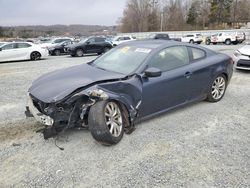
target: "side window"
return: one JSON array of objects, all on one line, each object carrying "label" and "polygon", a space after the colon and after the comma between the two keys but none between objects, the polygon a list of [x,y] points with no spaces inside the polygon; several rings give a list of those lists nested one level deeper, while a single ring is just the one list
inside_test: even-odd
[{"label": "side window", "polygon": [[124,37],[124,40],[130,40],[130,37]]},{"label": "side window", "polygon": [[222,36],[222,33],[220,33],[219,36]]},{"label": "side window", "polygon": [[13,49],[15,48],[15,44],[11,43],[12,44],[8,44],[2,47],[2,50],[6,50]]},{"label": "side window", "polygon": [[161,51],[152,58],[148,66],[157,68],[164,72],[170,70],[172,70],[185,65],[189,64],[189,56],[187,48],[184,46],[176,46],[174,47],[170,47],[165,49]]},{"label": "side window", "polygon": [[192,59],[195,60],[201,59],[205,57],[206,55],[205,51],[195,48],[189,48],[191,49]]},{"label": "side window", "polygon": [[90,40],[89,38],[87,42],[92,43],[96,42],[95,41],[95,38],[90,38]]},{"label": "side window", "polygon": [[95,42],[104,42],[106,40],[103,38],[95,38]]},{"label": "side window", "polygon": [[30,44],[26,43],[17,43],[17,48],[27,48],[31,46]]}]

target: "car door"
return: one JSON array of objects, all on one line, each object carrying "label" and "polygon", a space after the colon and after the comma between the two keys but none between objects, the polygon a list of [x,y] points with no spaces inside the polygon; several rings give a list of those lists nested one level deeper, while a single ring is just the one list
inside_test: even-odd
[{"label": "car door", "polygon": [[16,43],[16,60],[19,60],[30,59],[30,52],[31,54],[30,49],[32,47],[30,44],[26,43],[23,43],[19,42],[21,43]]},{"label": "car door", "polygon": [[103,52],[105,42],[105,38],[100,37],[96,37],[95,40],[95,46],[94,47],[95,53],[98,53]]},{"label": "car door", "polygon": [[10,61],[15,60],[16,56],[16,44],[14,43],[11,43],[7,44],[1,47],[0,56],[0,60],[1,62],[6,61]]},{"label": "car door", "polygon": [[191,101],[206,97],[207,92],[206,90],[209,84],[210,79],[211,81],[210,74],[210,68],[211,61],[207,56],[206,51],[203,50],[199,48],[191,47],[187,47],[189,52],[190,58],[190,63],[187,67],[190,73],[190,76],[188,80],[188,93],[187,91],[188,96],[187,101]]},{"label": "car door", "polygon": [[94,52],[95,50],[95,38],[91,38],[87,40],[85,46],[85,52],[88,53],[96,53]]},{"label": "car door", "polygon": [[142,104],[139,114],[142,117],[148,116],[152,114],[172,108],[186,102],[187,101],[188,91],[189,90],[188,85],[190,73],[186,68],[189,64],[189,56],[188,52],[187,47],[183,46],[175,46],[173,47],[169,47],[160,51],[149,60],[148,67],[154,67],[160,69],[162,72],[162,76],[158,77],[149,78],[145,77],[142,78],[143,85],[142,94]]}]

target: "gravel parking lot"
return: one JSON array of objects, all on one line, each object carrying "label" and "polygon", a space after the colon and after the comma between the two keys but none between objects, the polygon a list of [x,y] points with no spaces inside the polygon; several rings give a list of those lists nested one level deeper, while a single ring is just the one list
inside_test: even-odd
[{"label": "gravel parking lot", "polygon": [[[232,80],[222,101],[215,103],[201,102],[172,111],[146,122],[138,124],[135,131],[130,135],[126,135],[118,145],[110,147],[103,146],[94,141],[89,131],[85,130],[69,130],[58,139],[56,143],[65,150],[60,150],[55,145],[55,139],[45,141],[41,134],[34,132],[41,126],[34,120],[25,118],[24,113],[26,102],[26,93],[32,81],[40,75],[53,70],[85,63],[97,57],[95,56],[87,56],[80,58],[72,58],[68,56],[48,57],[48,59],[34,62],[30,61],[7,63],[0,64],[0,172],[0,187],[138,187],[172,187],[250,187],[250,76],[248,71],[235,71]],[[229,54],[241,46],[211,46],[209,48]]]}]

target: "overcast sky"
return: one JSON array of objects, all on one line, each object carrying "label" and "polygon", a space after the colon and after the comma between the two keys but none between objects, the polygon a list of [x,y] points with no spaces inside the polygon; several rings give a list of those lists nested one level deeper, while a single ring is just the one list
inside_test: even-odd
[{"label": "overcast sky", "polygon": [[126,2],[126,0],[0,0],[0,25],[4,26],[25,25],[42,25],[65,24],[75,24],[98,25],[116,25],[117,21],[122,15]]}]

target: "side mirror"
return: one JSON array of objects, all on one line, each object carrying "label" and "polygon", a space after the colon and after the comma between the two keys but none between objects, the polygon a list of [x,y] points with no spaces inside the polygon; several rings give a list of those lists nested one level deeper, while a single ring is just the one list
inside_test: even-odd
[{"label": "side mirror", "polygon": [[148,68],[147,68],[144,73],[145,76],[148,77],[157,77],[161,76],[162,72],[160,69],[152,67]]},{"label": "side mirror", "polygon": [[91,43],[89,42],[88,40],[86,43],[87,45]]}]

